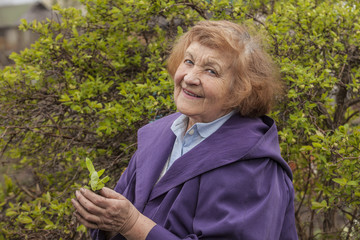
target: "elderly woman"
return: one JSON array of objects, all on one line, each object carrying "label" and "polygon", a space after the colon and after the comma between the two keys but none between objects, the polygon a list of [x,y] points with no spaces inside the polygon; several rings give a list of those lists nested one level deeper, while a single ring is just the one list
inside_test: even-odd
[{"label": "elderly woman", "polygon": [[277,131],[274,121],[265,115],[269,112],[273,104],[275,96],[281,89],[277,69],[271,60],[254,38],[250,36],[243,26],[226,21],[201,21],[181,37],[175,46],[168,60],[168,70],[175,83],[174,97],[178,112],[144,126],[138,132],[138,148],[114,190],[103,188],[98,195],[84,188],[76,192],[76,197],[73,201],[79,221],[87,227],[92,229],[92,239],[176,240],[183,239],[229,239],[256,240],[297,239],[294,216],[294,193],[291,170],[280,154]]}]

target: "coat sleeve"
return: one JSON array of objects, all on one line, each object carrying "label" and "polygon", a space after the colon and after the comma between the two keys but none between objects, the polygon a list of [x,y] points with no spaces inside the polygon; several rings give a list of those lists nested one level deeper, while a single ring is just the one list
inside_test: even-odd
[{"label": "coat sleeve", "polygon": [[[128,190],[132,190],[133,188],[132,189],[130,185],[132,182],[132,178],[135,177],[136,169],[135,163],[136,164],[135,158],[136,160],[136,152],[135,152],[130,161],[128,166],[124,172],[121,176],[117,184],[114,189],[117,192],[121,194]],[[101,230],[98,229],[94,229],[90,231],[91,233],[91,238],[94,240],[105,240],[105,232]],[[124,240],[126,239],[119,234],[112,238],[112,239],[120,240]],[[132,201],[131,199],[128,200]]]},{"label": "coat sleeve", "polygon": [[200,188],[196,212],[193,221],[193,234],[181,237],[174,235],[164,228],[158,225],[151,230],[146,240],[212,239],[233,240],[237,239],[248,240],[294,240],[298,239],[295,224],[293,200],[294,200],[294,191],[291,181],[279,164],[269,159],[254,159],[252,160],[240,161],[214,170],[204,174],[201,178]]}]

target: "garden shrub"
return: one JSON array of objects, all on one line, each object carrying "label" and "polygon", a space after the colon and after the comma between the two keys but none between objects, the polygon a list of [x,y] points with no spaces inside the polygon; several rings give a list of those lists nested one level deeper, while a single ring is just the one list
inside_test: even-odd
[{"label": "garden shrub", "polygon": [[26,31],[34,31],[40,34],[40,39],[29,48],[11,57],[15,64],[0,71],[0,164],[14,170],[5,175],[0,191],[0,239],[87,239],[88,233],[72,216],[73,209],[70,202],[75,190],[88,183],[88,172],[85,165],[85,158],[91,159],[96,169],[106,169],[106,174],[112,176],[108,186],[113,187],[136,148],[136,132],[139,127],[175,111],[172,95],[173,84],[166,70],[166,58],[176,37],[198,21],[204,19],[225,19],[248,24],[253,31],[261,32],[268,44],[269,51],[281,69],[281,74],[286,86],[285,94],[271,115],[277,122],[283,158],[293,167],[296,196],[296,213],[297,227],[300,239],[359,239],[360,199],[360,130],[356,121],[359,116],[360,40],[360,3],[353,1],[268,0],[262,1],[186,0],[182,1],[160,0],[83,0],[86,12],[72,8],[62,9],[58,6],[54,6],[54,17],[44,22],[23,22],[20,28]]}]

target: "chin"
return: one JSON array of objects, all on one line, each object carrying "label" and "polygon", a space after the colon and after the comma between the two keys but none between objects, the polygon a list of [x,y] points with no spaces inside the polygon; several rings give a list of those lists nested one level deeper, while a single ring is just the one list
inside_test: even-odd
[{"label": "chin", "polygon": [[191,114],[191,112],[184,110],[181,108],[177,108],[178,111],[183,114],[187,116],[190,116]]}]

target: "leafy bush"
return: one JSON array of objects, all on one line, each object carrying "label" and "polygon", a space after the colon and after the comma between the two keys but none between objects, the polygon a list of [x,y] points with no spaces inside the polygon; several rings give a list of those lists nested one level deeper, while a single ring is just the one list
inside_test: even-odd
[{"label": "leafy bush", "polygon": [[300,239],[356,239],[360,234],[360,186],[360,132],[355,120],[358,116],[360,64],[360,25],[358,20],[360,5],[357,1],[321,1],[299,0],[260,1],[188,0],[181,1],[135,0],[84,0],[86,14],[72,8],[62,9],[56,6],[54,18],[44,22],[23,23],[20,28],[26,31],[34,31],[40,33],[40,38],[32,47],[12,56],[16,65],[5,68],[0,75],[0,160],[2,165],[14,169],[12,173],[4,176],[4,183],[0,191],[0,239],[86,239],[87,231],[72,218],[70,201],[75,190],[89,181],[84,159],[91,158],[96,168],[104,168],[111,177],[109,187],[113,187],[136,147],[136,131],[141,126],[175,110],[171,95],[173,86],[164,66],[169,48],[176,37],[200,19],[225,19],[252,24],[253,30],[261,32],[266,38],[270,52],[281,68],[282,78],[286,81],[287,91],[279,106],[271,115],[277,120],[283,157],[288,161],[293,168],[296,193],[296,220]]},{"label": "leafy bush", "polygon": [[358,1],[323,1],[319,2],[311,1],[293,1],[292,5],[288,3],[276,5],[275,14],[270,15],[267,20],[272,24],[267,27],[272,38],[273,53],[277,58],[284,76],[289,88],[286,104],[282,104],[279,116],[279,122],[283,126],[280,134],[282,151],[285,158],[295,162],[296,166],[294,173],[298,208],[296,212],[298,232],[301,239],[310,239],[316,235],[321,239],[359,239],[360,233],[359,216],[360,194],[360,173],[359,169],[360,143],[359,126],[353,121],[359,116],[359,108],[356,104],[360,102],[359,90],[360,64],[360,27],[359,22],[360,6]]}]

